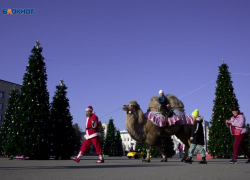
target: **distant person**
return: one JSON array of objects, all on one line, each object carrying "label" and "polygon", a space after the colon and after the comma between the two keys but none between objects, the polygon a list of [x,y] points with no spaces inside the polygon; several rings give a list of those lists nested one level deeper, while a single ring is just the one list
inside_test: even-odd
[{"label": "distant person", "polygon": [[198,109],[195,109],[192,114],[193,119],[194,123],[193,128],[192,126],[191,138],[190,136],[191,144],[189,150],[189,154],[187,159],[184,161],[187,163],[192,163],[192,159],[194,152],[196,148],[196,146],[201,154],[202,158],[202,160],[198,163],[201,164],[207,164],[205,151],[204,146],[204,136],[202,123],[203,121],[203,117],[201,116],[199,116],[199,113]]},{"label": "distant person", "polygon": [[250,153],[246,146],[245,141],[248,136],[248,130],[245,123],[246,123],[246,120],[244,115],[240,111],[238,107],[234,107],[233,109],[232,107],[232,113],[233,115],[230,120],[226,120],[226,124],[230,129],[231,134],[234,135],[234,143],[233,147],[234,151],[233,155],[233,159],[228,162],[231,164],[237,164],[237,160],[240,149],[248,158],[248,162],[247,160],[246,163],[250,163]]},{"label": "distant person", "polygon": [[179,153],[179,157],[182,158],[183,152],[183,147],[181,143],[179,143],[178,147]]},{"label": "distant person", "polygon": [[92,106],[88,106],[88,107],[86,110],[86,117],[87,115],[85,134],[85,141],[84,141],[77,157],[72,160],[76,161],[78,164],[80,161],[80,159],[83,154],[88,151],[88,150],[92,144],[94,144],[96,152],[99,156],[99,160],[95,162],[98,163],[104,163],[104,160],[102,152],[102,148],[100,144],[100,140],[99,136],[100,134],[98,131],[99,123],[98,118],[95,114],[93,110]]},{"label": "distant person", "polygon": [[130,147],[130,152],[131,152],[135,151],[133,150],[133,146]]}]

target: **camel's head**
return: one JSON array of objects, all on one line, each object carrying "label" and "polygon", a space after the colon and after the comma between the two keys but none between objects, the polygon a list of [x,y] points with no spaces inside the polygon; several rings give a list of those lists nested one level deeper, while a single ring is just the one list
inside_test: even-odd
[{"label": "camel's head", "polygon": [[140,109],[140,105],[136,102],[138,101],[130,101],[128,105],[123,105],[122,109],[128,114],[130,114],[136,112]]},{"label": "camel's head", "polygon": [[160,105],[159,100],[160,99],[156,96],[153,96],[150,100],[150,102],[148,106],[148,107],[150,110],[151,111],[156,111],[160,112],[161,103]]}]

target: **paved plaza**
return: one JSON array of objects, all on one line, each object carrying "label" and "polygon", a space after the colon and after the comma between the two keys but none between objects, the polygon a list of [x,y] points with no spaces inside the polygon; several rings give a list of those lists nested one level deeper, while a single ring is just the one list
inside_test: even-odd
[{"label": "paved plaza", "polygon": [[208,164],[204,165],[197,164],[199,160],[195,159],[194,164],[188,164],[181,162],[179,158],[169,158],[167,162],[160,162],[160,158],[152,158],[150,163],[141,163],[142,159],[129,159],[125,156],[121,157],[105,157],[105,163],[101,164],[96,164],[95,161],[98,156],[84,156],[79,164],[71,160],[8,160],[8,158],[0,158],[0,179],[3,180],[75,180],[94,180],[92,179],[101,180],[169,180],[182,179],[189,180],[208,179],[215,180],[219,179],[224,180],[250,180],[250,164],[245,164],[246,159],[242,159],[238,160],[238,164],[234,165],[228,164],[228,159],[216,159],[208,160]]}]

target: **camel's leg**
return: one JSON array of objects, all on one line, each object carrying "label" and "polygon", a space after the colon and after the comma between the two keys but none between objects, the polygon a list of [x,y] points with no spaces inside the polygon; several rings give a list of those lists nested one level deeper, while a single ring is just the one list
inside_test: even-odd
[{"label": "camel's leg", "polygon": [[157,149],[162,156],[163,160],[162,158],[161,162],[167,162],[167,157],[165,153],[163,151],[161,147],[161,145],[159,145],[155,147],[157,148]]},{"label": "camel's leg", "polygon": [[191,133],[192,125],[182,125],[179,131],[176,135],[176,137],[180,139],[185,146],[185,150],[183,159],[180,161],[184,161],[188,156],[188,151],[190,147],[191,141],[190,142]]},{"label": "camel's leg", "polygon": [[147,150],[146,148],[147,156],[144,160],[141,161],[144,162],[150,162],[150,157],[152,146],[148,145],[147,146]]}]

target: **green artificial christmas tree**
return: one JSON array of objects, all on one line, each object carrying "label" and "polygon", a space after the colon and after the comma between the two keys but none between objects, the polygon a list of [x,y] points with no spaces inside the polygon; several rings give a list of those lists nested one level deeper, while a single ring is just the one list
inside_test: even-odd
[{"label": "green artificial christmas tree", "polygon": [[19,98],[20,94],[18,89],[15,89],[15,85],[10,93],[10,97],[8,101],[8,106],[6,111],[4,120],[3,125],[1,128],[0,135],[0,150],[1,152],[9,157],[12,156],[19,155],[21,154],[20,149],[19,133],[20,131],[18,124],[20,124],[20,122],[17,115],[18,111],[19,103]]},{"label": "green artificial christmas tree", "polygon": [[[148,146],[146,142],[136,142],[135,151],[144,152],[142,153],[147,153],[147,151],[146,151]],[[155,146],[152,146],[151,152],[150,156],[153,157],[159,157],[160,155],[160,154]]]},{"label": "green artificial christmas tree", "polygon": [[[161,138],[162,144],[161,146],[163,151],[166,155],[167,157],[171,157],[175,155],[174,146],[174,145],[173,141],[171,137],[164,137],[162,136]],[[136,145],[135,150],[137,151],[141,151],[145,153],[146,153],[147,145],[147,143],[145,142],[136,142]],[[151,157],[160,157],[161,155],[158,151],[156,147],[154,146],[152,146],[151,153]]]},{"label": "green artificial christmas tree", "polygon": [[234,143],[233,137],[230,132],[229,128],[226,127],[225,122],[226,120],[231,118],[232,114],[231,109],[234,107],[239,107],[238,102],[235,95],[233,86],[232,84],[230,72],[228,70],[228,65],[223,62],[221,66],[219,66],[219,73],[216,83],[217,81],[214,104],[213,109],[213,113],[211,123],[210,121],[211,125],[209,132],[208,152],[214,157],[216,156],[222,158],[222,157],[227,158],[231,157],[232,156],[233,150],[233,141]]},{"label": "green artificial christmas tree", "polygon": [[143,152],[146,153],[146,146],[147,148],[146,142],[137,142],[139,141],[136,142],[135,151]]},{"label": "green artificial christmas tree", "polygon": [[82,131],[78,124],[79,123],[75,123],[73,126],[74,130],[74,134],[73,138],[74,144],[75,145],[74,148],[74,152],[76,152],[76,153],[80,150],[82,143]]},{"label": "green artificial christmas tree", "polygon": [[115,137],[115,142],[116,152],[116,156],[122,156],[123,154],[123,148],[121,136],[120,137],[120,133],[121,132],[117,131]]},{"label": "green artificial christmas tree", "polygon": [[99,125],[98,130],[100,134],[99,138],[100,136],[100,141],[101,147],[103,147],[105,138],[104,135],[104,129],[102,125],[102,123],[103,122],[99,121]]},{"label": "green artificial christmas tree", "polygon": [[36,41],[36,46],[33,47],[32,51],[32,55],[29,56],[29,62],[26,68],[26,73],[24,74],[20,98],[20,102],[18,114],[20,123],[17,124],[17,128],[20,129],[19,135],[20,141],[21,146],[20,147],[23,155],[28,156],[32,159],[48,159],[50,155],[50,149],[49,136],[53,136],[53,132],[50,132],[49,111],[50,106],[49,101],[49,94],[47,90],[47,79],[46,68],[42,54],[41,55],[43,48],[38,46],[40,45],[39,41]]},{"label": "green artificial christmas tree", "polygon": [[64,80],[60,80],[60,85],[56,86],[56,91],[51,104],[50,117],[51,125],[52,123],[51,131],[53,134],[50,141],[51,145],[51,155],[54,155],[57,160],[59,157],[62,159],[70,159],[70,158],[74,153],[75,146],[73,138],[74,138],[74,134],[75,134],[72,122],[72,117],[70,113],[69,99],[67,97],[67,88],[63,81]]},{"label": "green artificial christmas tree", "polygon": [[152,146],[151,152],[150,156],[151,154],[151,157],[159,158],[157,157],[161,156],[156,147],[154,146]]},{"label": "green artificial christmas tree", "polygon": [[105,155],[112,156],[116,156],[115,139],[115,130],[114,126],[112,117],[109,121],[108,128],[107,127],[107,132],[103,147],[103,154]]},{"label": "green artificial christmas tree", "polygon": [[173,139],[170,137],[162,137],[162,147],[163,151],[166,155],[168,157],[173,157],[175,155],[174,146]]}]

